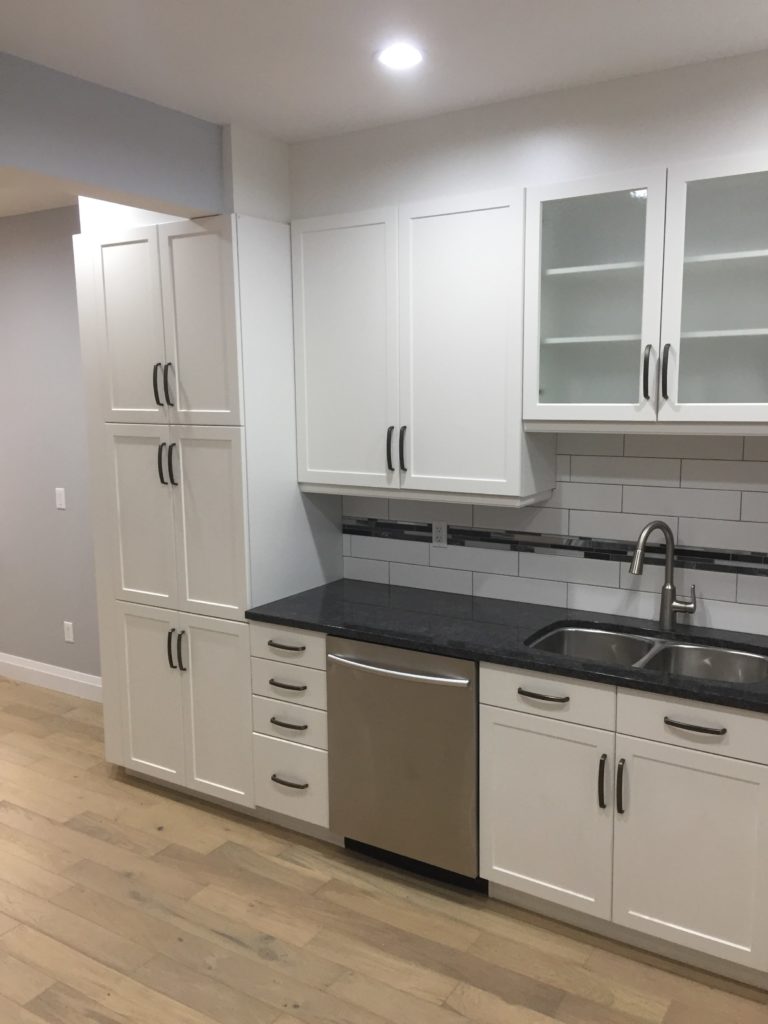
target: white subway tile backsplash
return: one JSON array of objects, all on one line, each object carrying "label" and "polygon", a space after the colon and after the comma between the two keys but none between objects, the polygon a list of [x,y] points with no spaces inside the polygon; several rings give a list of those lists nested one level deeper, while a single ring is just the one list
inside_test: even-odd
[{"label": "white subway tile backsplash", "polygon": [[750,436],[745,438],[744,454],[743,456],[745,460],[757,460],[768,461],[768,435],[762,436]]},{"label": "white subway tile backsplash", "polygon": [[386,561],[379,561],[368,559],[352,557],[344,557],[343,562],[344,577],[350,579],[376,583],[388,584],[390,580],[390,563]]},{"label": "white subway tile backsplash", "polygon": [[353,495],[345,495],[342,500],[342,513],[346,516],[361,518],[376,518],[389,519],[388,499],[384,498]]},{"label": "white subway tile backsplash", "polygon": [[415,564],[427,565],[429,560],[429,544],[425,542],[351,535],[351,556],[383,560],[391,562],[403,562]]},{"label": "white subway tile backsplash", "polygon": [[518,575],[518,553],[493,547],[480,547],[455,545],[444,547],[430,546],[430,565],[434,566],[480,572],[510,575]]},{"label": "white subway tile backsplash", "polygon": [[742,492],[742,499],[741,518],[746,521],[759,522],[768,522],[768,493],[754,492]]},{"label": "white subway tile backsplash", "polygon": [[627,486],[623,488],[623,510],[627,512],[646,513],[653,516],[662,515],[731,519],[736,520],[740,518],[741,502],[741,495],[739,491],[709,490],[686,488]]},{"label": "white subway tile backsplash", "polygon": [[611,586],[619,586],[620,563],[599,559],[587,559],[578,555],[574,556],[555,554],[545,554],[521,552],[520,556],[519,571],[521,576],[537,579]]},{"label": "white subway tile backsplash", "polygon": [[754,605],[706,600],[699,603],[699,607],[694,619],[696,625],[759,634],[765,634],[768,630],[768,612],[765,607]]},{"label": "white subway tile backsplash", "polygon": [[[737,600],[744,603],[768,606],[768,577],[749,574],[739,574],[737,588]],[[768,629],[768,622],[766,626]]]},{"label": "white subway tile backsplash", "polygon": [[758,491],[768,491],[768,462],[750,462],[715,460],[683,460],[681,484],[685,487],[717,488]]},{"label": "white subway tile backsplash", "polygon": [[[648,514],[640,514],[600,512],[572,511],[570,515],[570,533],[575,536],[632,541],[637,540],[640,532],[651,518]],[[677,531],[677,519],[666,515],[652,516],[668,523],[675,535]]]},{"label": "white subway tile backsplash", "polygon": [[703,519],[681,518],[679,522],[678,544],[685,546],[760,552],[768,550],[768,523],[733,522]]},{"label": "white subway tile backsplash", "polygon": [[629,591],[613,588],[576,584],[568,584],[568,607],[588,611],[596,611],[643,618],[653,619],[658,617],[659,597],[650,593],[638,591]]},{"label": "white subway tile backsplash", "polygon": [[[736,575],[732,573],[690,569],[677,567],[675,571],[675,583],[679,593],[685,597],[692,585],[696,587],[697,598],[707,598],[730,601],[736,601]],[[664,582],[664,567],[660,565],[651,565],[646,562],[642,575],[634,576],[629,571],[629,565],[622,563],[620,585],[622,589],[660,593]]]},{"label": "white subway tile backsplash", "polygon": [[546,507],[570,509],[606,511],[620,511],[622,506],[622,487],[614,484],[598,484],[562,482],[557,484],[553,496],[545,503]]},{"label": "white subway tile backsplash", "polygon": [[442,521],[451,525],[468,527],[472,525],[472,505],[444,502],[420,501],[391,498],[389,502],[389,519],[407,522],[427,522]]},{"label": "white subway tile backsplash", "polygon": [[741,459],[745,440],[740,436],[685,435],[678,436],[666,435],[638,435],[626,435],[625,441],[624,454],[628,456],[660,458],[721,459]]},{"label": "white subway tile backsplash", "polygon": [[344,556],[351,555],[351,536],[348,534],[343,534],[342,543],[342,552]]},{"label": "white subway tile backsplash", "polygon": [[586,457],[574,456],[571,460],[571,481],[586,482],[634,484],[677,487],[680,481],[680,460],[665,458],[601,457]]},{"label": "white subway tile backsplash", "polygon": [[564,535],[568,533],[568,510],[564,510],[535,506],[517,509],[494,506],[475,506],[473,525],[477,528],[496,530],[496,529]]},{"label": "white subway tile backsplash", "polygon": [[624,450],[624,435],[598,434],[559,434],[557,440],[557,453],[571,455],[622,455]]},{"label": "white subway tile backsplash", "polygon": [[490,598],[566,607],[567,593],[566,583],[480,573],[473,573],[473,592],[476,597]]},{"label": "white subway tile backsplash", "polygon": [[435,590],[453,593],[470,595],[472,591],[472,573],[445,568],[440,568],[427,566],[393,563],[390,568],[390,585]]},{"label": "white subway tile backsplash", "polygon": [[570,479],[570,456],[566,455],[557,455],[556,460],[556,479],[559,481],[566,481]]}]

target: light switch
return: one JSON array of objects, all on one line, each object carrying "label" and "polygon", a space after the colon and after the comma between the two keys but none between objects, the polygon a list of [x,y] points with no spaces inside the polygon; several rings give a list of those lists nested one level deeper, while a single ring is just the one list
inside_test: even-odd
[{"label": "light switch", "polygon": [[55,506],[57,510],[66,510],[66,499],[65,490],[62,486],[55,489]]}]

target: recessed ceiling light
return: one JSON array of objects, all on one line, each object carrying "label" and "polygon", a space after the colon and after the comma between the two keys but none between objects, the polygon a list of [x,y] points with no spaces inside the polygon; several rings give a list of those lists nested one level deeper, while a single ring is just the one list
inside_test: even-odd
[{"label": "recessed ceiling light", "polygon": [[421,63],[423,59],[423,52],[413,44],[401,41],[391,44],[380,51],[377,55],[378,61],[387,68],[398,71],[411,69]]}]

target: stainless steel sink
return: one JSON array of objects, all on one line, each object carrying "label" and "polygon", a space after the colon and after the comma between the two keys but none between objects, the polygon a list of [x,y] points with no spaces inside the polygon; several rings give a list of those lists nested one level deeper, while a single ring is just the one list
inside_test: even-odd
[{"label": "stainless steel sink", "polygon": [[529,644],[533,648],[578,659],[600,662],[606,665],[632,666],[657,646],[653,638],[592,628],[578,627],[558,627]]},{"label": "stainless steel sink", "polygon": [[768,656],[710,646],[674,643],[664,643],[649,657],[643,661],[642,667],[671,674],[738,684],[754,684],[768,681]]}]

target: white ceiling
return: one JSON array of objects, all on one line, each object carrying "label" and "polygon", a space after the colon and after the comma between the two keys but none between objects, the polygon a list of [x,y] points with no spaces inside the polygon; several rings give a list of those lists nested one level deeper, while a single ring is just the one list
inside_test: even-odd
[{"label": "white ceiling", "polygon": [[[292,141],[416,117],[558,88],[768,48],[768,3],[764,0],[214,0],[3,0],[1,48],[9,53],[218,123],[237,122]],[[383,43],[406,36],[423,44],[427,59],[418,70],[397,77],[375,65],[373,55]]]}]

